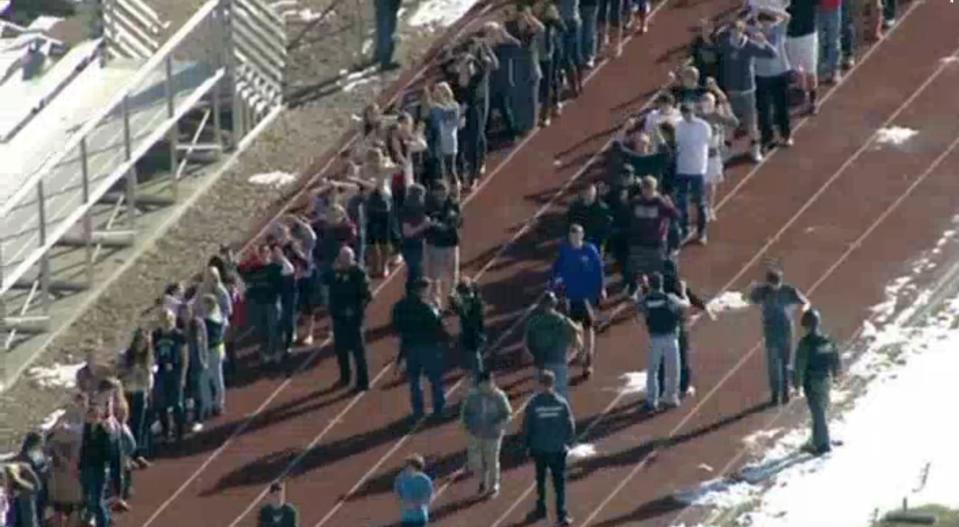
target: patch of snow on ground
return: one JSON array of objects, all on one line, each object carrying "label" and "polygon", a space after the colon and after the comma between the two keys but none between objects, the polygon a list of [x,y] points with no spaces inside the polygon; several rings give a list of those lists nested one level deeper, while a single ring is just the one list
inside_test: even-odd
[{"label": "patch of snow on ground", "polygon": [[750,307],[750,304],[741,292],[727,291],[709,301],[707,306],[716,314],[726,311],[733,311],[746,309]]},{"label": "patch of snow on ground", "polygon": [[635,394],[640,395],[644,394],[646,390],[647,376],[646,371],[639,371],[637,372],[627,372],[620,375],[621,384],[614,389],[617,393],[629,395]]},{"label": "patch of snow on ground", "polygon": [[[886,301],[873,309],[873,319],[864,323],[860,338],[866,350],[847,370],[840,386],[834,389],[832,400],[836,404],[858,397],[842,414],[831,418],[830,431],[833,439],[840,439],[843,444],[819,459],[798,452],[808,438],[808,423],[785,434],[764,452],[760,460],[747,466],[732,477],[714,479],[676,494],[676,498],[688,504],[712,507],[722,512],[749,504],[751,511],[736,517],[735,524],[769,527],[807,527],[811,525],[868,525],[874,511],[891,511],[906,497],[912,505],[938,503],[959,508],[959,457],[953,453],[959,441],[959,424],[947,415],[943,402],[953,400],[952,384],[959,375],[959,329],[952,326],[959,317],[959,297],[949,299],[939,311],[914,321],[917,311],[933,296],[931,290],[915,295],[917,277],[922,270],[913,265],[910,275],[896,280],[886,287]],[[744,440],[753,444],[776,433],[772,430],[753,434]],[[945,231],[943,239],[955,237],[955,231]],[[923,268],[937,265],[926,257]]]},{"label": "patch of snow on ground", "polygon": [[32,379],[40,388],[71,388],[75,386],[76,374],[82,368],[84,364],[64,365],[54,362],[52,366],[48,367],[32,367],[27,372],[28,378]]},{"label": "patch of snow on ground", "polygon": [[344,78],[338,81],[344,92],[349,92],[361,85],[369,82],[375,78],[376,66],[371,66],[366,69],[347,74]]},{"label": "patch of snow on ground", "polygon": [[8,453],[0,453],[0,463],[6,462],[16,457],[16,453],[10,452],[6,452]]},{"label": "patch of snow on ground", "polygon": [[[819,525],[868,525],[874,509],[891,510],[906,496],[915,505],[934,502],[959,507],[959,458],[953,453],[959,441],[959,424],[944,414],[940,402],[950,400],[953,394],[952,383],[959,373],[959,330],[950,327],[959,316],[959,298],[953,298],[943,312],[927,324],[911,327],[892,324],[882,329],[868,350],[847,373],[848,377],[871,379],[864,394],[856,402],[853,408],[831,422],[830,429],[833,439],[840,438],[843,444],[824,457],[816,459],[796,452],[809,436],[805,427],[789,432],[767,452],[761,461],[741,470],[736,480],[713,480],[676,496],[687,503],[729,509],[758,499],[755,511],[743,514],[738,523],[768,527],[805,527]],[[897,359],[890,362],[881,349],[894,344],[902,351]],[[928,476],[923,486],[919,480],[927,466]],[[872,473],[882,477],[863,477]]]},{"label": "patch of snow on ground", "polygon": [[597,455],[597,451],[594,444],[586,443],[580,443],[571,448],[567,454],[567,458],[571,461],[593,457]]},{"label": "patch of snow on ground", "polygon": [[424,0],[416,9],[409,21],[412,27],[434,26],[443,27],[448,27],[462,17],[476,2],[476,0]]},{"label": "patch of snow on ground", "polygon": [[279,171],[257,174],[250,177],[248,181],[253,184],[266,186],[281,187],[290,184],[296,180],[296,176],[290,173]]},{"label": "patch of snow on ground", "polygon": [[879,144],[890,144],[896,146],[900,146],[910,139],[918,133],[916,130],[897,126],[893,126],[885,128],[878,129],[876,141]]}]

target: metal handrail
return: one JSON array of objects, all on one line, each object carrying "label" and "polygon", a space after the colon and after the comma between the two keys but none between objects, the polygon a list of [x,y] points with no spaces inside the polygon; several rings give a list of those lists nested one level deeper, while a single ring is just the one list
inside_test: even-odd
[{"label": "metal handrail", "polygon": [[67,142],[57,155],[51,157],[4,203],[0,205],[0,221],[27,195],[35,191],[36,185],[54,168],[58,165],[92,132],[108,117],[119,108],[131,94],[134,88],[138,87],[166,58],[174,52],[179,44],[208,16],[217,8],[220,0],[211,0],[203,6],[162,46],[158,52],[145,63],[121,91],[93,118],[87,121]]}]

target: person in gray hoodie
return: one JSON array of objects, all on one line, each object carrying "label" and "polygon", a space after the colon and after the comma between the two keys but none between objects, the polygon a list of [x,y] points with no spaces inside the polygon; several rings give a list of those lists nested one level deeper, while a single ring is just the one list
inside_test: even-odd
[{"label": "person in gray hoodie", "polygon": [[526,449],[535,462],[537,495],[536,507],[528,516],[528,521],[538,521],[546,518],[545,492],[546,472],[550,471],[556,502],[557,524],[565,526],[572,525],[572,519],[566,510],[566,470],[567,454],[576,437],[575,421],[568,402],[554,390],[556,376],[550,371],[545,369],[540,375],[541,391],[530,400],[526,408],[523,427]]},{"label": "person in gray hoodie", "polygon": [[489,498],[495,498],[499,492],[500,472],[499,455],[506,426],[512,420],[512,408],[506,394],[497,387],[490,371],[483,371],[479,375],[475,386],[467,396],[463,403],[461,413],[461,421],[468,435],[468,461],[470,469],[478,474],[480,481],[479,494]]},{"label": "person in gray hoodie", "polygon": [[721,55],[722,73],[728,98],[741,127],[746,130],[752,141],[750,154],[754,162],[761,162],[762,156],[757,119],[756,100],[755,65],[756,59],[770,59],[779,56],[776,48],[770,44],[765,35],[757,30],[747,31],[746,19],[737,19],[730,27],[716,38],[712,48]]}]

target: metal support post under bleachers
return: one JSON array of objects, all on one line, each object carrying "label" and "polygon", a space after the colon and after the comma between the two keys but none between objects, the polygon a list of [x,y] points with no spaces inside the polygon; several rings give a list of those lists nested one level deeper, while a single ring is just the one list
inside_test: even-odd
[{"label": "metal support post under bleachers", "polygon": [[[178,194],[177,159],[178,142],[179,130],[178,123],[174,121],[168,132],[168,136],[170,163],[170,172],[172,176],[172,192],[174,201],[178,200]],[[165,61],[165,77],[164,88],[167,105],[167,117],[171,119],[174,117],[175,111],[172,56],[168,56]]]},{"label": "metal support post under bleachers", "polygon": [[234,50],[232,26],[234,22],[233,0],[222,0],[221,5],[222,12],[223,44],[222,51],[225,62],[226,76],[232,84],[232,122],[233,134],[230,146],[235,148],[244,135],[243,109],[242,98],[239,93],[238,84],[238,75]]},{"label": "metal support post under bleachers", "polygon": [[[134,166],[130,166],[127,171],[126,176],[126,201],[127,221],[128,225],[131,230],[136,228],[136,171]],[[132,151],[130,121],[129,96],[123,98],[122,106],[124,126],[124,136],[125,160],[129,162],[132,158]]]},{"label": "metal support post under bleachers", "polygon": [[[40,293],[42,297],[42,307],[44,315],[48,317],[50,310],[50,274],[49,251],[44,251],[41,256],[39,262],[40,268],[39,272],[40,288]],[[37,196],[39,220],[39,243],[40,247],[44,247],[47,241],[46,216],[46,207],[43,182],[42,179],[37,183]]]},{"label": "metal support post under bleachers", "polygon": [[[85,271],[87,287],[93,287],[94,275],[93,263],[94,257],[94,248],[92,242],[93,222],[90,209],[85,212],[82,222],[82,228],[85,251]],[[86,138],[81,138],[80,147],[82,174],[82,181],[83,203],[88,204],[90,199],[89,178],[89,173]]]}]

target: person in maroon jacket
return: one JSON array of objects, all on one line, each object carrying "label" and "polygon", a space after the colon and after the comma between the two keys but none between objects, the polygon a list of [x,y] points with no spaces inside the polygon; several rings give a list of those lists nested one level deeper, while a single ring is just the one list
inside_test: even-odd
[{"label": "person in maroon jacket", "polygon": [[632,213],[629,217],[629,225],[626,233],[628,252],[627,266],[624,275],[630,296],[635,292],[638,278],[653,272],[662,272],[663,263],[666,258],[666,243],[670,222],[679,218],[679,212],[669,197],[659,194],[657,180],[649,175],[641,179],[641,194],[632,200],[630,207]]}]

